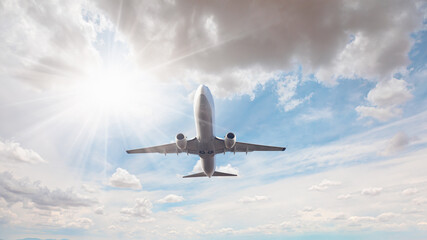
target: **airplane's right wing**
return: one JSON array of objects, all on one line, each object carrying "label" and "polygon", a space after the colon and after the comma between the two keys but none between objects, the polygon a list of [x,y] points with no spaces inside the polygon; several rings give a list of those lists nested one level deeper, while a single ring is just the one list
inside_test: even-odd
[{"label": "airplane's right wing", "polygon": [[270,146],[254,144],[241,142],[236,142],[233,148],[229,149],[225,148],[224,140],[219,138],[215,138],[215,153],[232,152],[243,152],[264,151],[284,151],[287,149],[283,147]]},{"label": "airplane's right wing", "polygon": [[190,154],[198,154],[198,144],[196,138],[187,141],[187,147],[184,151],[178,148],[176,144],[177,143],[173,143],[161,145],[150,147],[137,149],[129,150],[125,151],[129,154],[144,153],[154,153],[169,154],[173,153],[177,154],[182,152]]}]

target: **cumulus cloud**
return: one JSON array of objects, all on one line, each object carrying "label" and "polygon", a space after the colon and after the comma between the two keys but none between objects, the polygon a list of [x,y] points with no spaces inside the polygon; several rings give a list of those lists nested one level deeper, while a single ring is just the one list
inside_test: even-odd
[{"label": "cumulus cloud", "polygon": [[140,181],[136,176],[131,174],[126,170],[121,168],[117,168],[116,171],[111,177],[109,181],[111,186],[120,188],[124,188],[141,189],[142,187]]},{"label": "cumulus cloud", "polygon": [[324,179],[318,184],[314,185],[309,188],[310,191],[314,190],[317,191],[322,191],[326,190],[330,187],[333,186],[337,186],[341,185],[341,182]]},{"label": "cumulus cloud", "polygon": [[120,211],[120,213],[127,215],[128,215],[141,218],[148,218],[151,216],[152,212],[151,210],[153,206],[151,202],[147,199],[142,198],[138,198],[135,202],[136,202],[134,207],[132,208],[122,208]]},{"label": "cumulus cloud", "polygon": [[46,163],[47,161],[42,158],[39,154],[32,150],[21,147],[19,143],[12,141],[6,141],[4,142],[0,140],[0,161],[8,161],[19,162],[35,164],[36,163]]},{"label": "cumulus cloud", "polygon": [[263,201],[269,200],[270,199],[266,196],[258,195],[256,196],[250,197],[246,196],[241,198],[240,200],[239,198],[239,202],[244,203],[251,203]]},{"label": "cumulus cloud", "polygon": [[[118,30],[130,45],[132,57],[138,61],[142,69],[153,71],[157,70],[158,77],[165,79],[179,79],[186,82],[195,71],[201,78],[193,78],[192,82],[209,83],[218,95],[253,94],[255,88],[263,84],[277,72],[290,70],[295,63],[301,64],[307,73],[314,73],[318,81],[327,85],[335,85],[338,78],[350,78],[361,77],[373,79],[387,77],[410,62],[407,55],[412,43],[409,35],[422,23],[422,17],[413,2],[391,1],[393,2],[364,1],[355,3],[343,1],[313,2],[289,1],[283,2],[267,1],[252,1],[250,5],[243,1],[227,2],[226,7],[216,2],[184,1],[165,1],[161,2],[148,0],[142,4],[138,1],[97,1],[97,5],[116,26]],[[289,106],[300,104],[305,98],[292,101]],[[263,74],[238,74],[252,71],[255,70]]]},{"label": "cumulus cloud", "polygon": [[104,213],[104,206],[100,206],[96,208],[95,207],[94,213],[99,215],[103,215]]},{"label": "cumulus cloud", "polygon": [[227,164],[226,166],[221,166],[217,167],[217,169],[216,170],[221,172],[235,174],[237,175],[239,172],[237,168],[231,166],[231,164]]},{"label": "cumulus cloud", "polygon": [[165,197],[157,201],[157,202],[162,203],[172,203],[181,202],[185,199],[183,198],[185,197],[177,195],[173,194],[170,194]]},{"label": "cumulus cloud", "polygon": [[57,207],[61,208],[80,207],[87,207],[93,205],[97,201],[86,197],[80,196],[72,191],[71,189],[64,191],[59,189],[53,190],[49,190],[46,186],[42,186],[40,182],[31,182],[27,179],[15,179],[11,173],[7,172],[0,173],[0,197],[4,199],[7,203],[12,204],[19,202],[26,204],[34,204],[35,207],[44,209],[45,208],[53,208]]},{"label": "cumulus cloud", "polygon": [[370,188],[368,188],[362,189],[361,194],[363,195],[370,196],[374,196],[379,195],[382,191],[383,189],[382,188],[372,187]]},{"label": "cumulus cloud", "polygon": [[413,97],[408,88],[408,85],[406,81],[393,78],[394,79],[379,82],[374,89],[371,90],[368,94],[367,99],[371,106],[367,106],[361,105],[356,107],[356,111],[360,114],[361,117],[371,117],[376,119],[380,121],[386,121],[397,116],[401,115],[402,111],[403,110],[399,107]]},{"label": "cumulus cloud", "polygon": [[[216,171],[224,172],[225,173],[238,174],[239,172],[237,168],[232,166],[231,164],[228,164],[224,166],[218,166],[216,169]],[[192,172],[195,173],[203,172],[202,166],[201,164],[201,160],[198,160],[194,166]]]}]

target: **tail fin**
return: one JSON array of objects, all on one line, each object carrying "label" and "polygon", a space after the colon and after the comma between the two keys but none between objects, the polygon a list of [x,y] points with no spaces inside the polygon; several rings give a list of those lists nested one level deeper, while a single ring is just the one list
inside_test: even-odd
[{"label": "tail fin", "polygon": [[[203,172],[198,173],[189,175],[183,176],[183,178],[187,178],[202,177],[207,177],[207,175]],[[217,176],[215,177],[222,176],[238,176],[235,174],[226,173],[215,171],[212,176]]]}]

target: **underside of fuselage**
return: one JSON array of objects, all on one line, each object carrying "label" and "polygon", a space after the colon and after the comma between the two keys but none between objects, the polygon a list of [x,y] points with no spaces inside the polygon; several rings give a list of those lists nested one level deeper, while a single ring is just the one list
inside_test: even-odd
[{"label": "underside of fuselage", "polygon": [[196,137],[199,143],[199,154],[201,162],[201,166],[204,172],[208,177],[212,176],[215,170],[214,144],[213,143],[215,137],[214,132],[214,104],[212,96],[209,90],[206,86],[202,85],[197,89],[195,96],[194,103],[194,115],[196,127],[197,137]]}]

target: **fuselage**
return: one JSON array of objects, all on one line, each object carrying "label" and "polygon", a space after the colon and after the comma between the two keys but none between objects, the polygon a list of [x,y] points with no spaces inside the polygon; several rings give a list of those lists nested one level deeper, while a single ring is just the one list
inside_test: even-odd
[{"label": "fuselage", "polygon": [[214,127],[215,111],[213,98],[211,93],[207,86],[201,85],[197,90],[195,94],[194,101],[194,115],[196,127],[196,137],[198,141],[199,147],[199,154],[201,161],[202,168],[205,173],[208,177],[211,177],[215,170],[214,143]]}]

